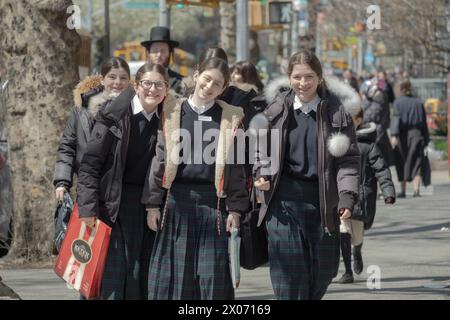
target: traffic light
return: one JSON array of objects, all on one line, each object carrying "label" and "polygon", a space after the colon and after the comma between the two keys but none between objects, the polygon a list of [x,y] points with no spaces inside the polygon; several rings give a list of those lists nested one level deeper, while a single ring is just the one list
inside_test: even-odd
[{"label": "traffic light", "polygon": [[248,24],[250,27],[254,27],[263,25],[263,17],[262,13],[264,5],[262,1],[249,1],[248,4]]}]

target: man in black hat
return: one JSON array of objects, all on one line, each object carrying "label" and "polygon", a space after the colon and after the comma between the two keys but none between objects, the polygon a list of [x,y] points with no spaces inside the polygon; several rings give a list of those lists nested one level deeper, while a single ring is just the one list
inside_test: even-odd
[{"label": "man in black hat", "polygon": [[169,68],[170,57],[174,52],[174,48],[179,46],[179,42],[170,39],[170,30],[166,27],[160,26],[156,26],[151,29],[150,34],[150,39],[147,41],[141,42],[141,45],[147,49],[147,62],[151,63],[155,63],[163,65],[167,68],[170,79],[170,88],[177,92],[180,87],[182,79],[182,75],[174,71]]}]

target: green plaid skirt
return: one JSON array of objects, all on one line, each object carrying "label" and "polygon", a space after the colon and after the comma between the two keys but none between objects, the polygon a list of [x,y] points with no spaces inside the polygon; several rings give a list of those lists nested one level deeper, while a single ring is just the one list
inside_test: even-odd
[{"label": "green plaid skirt", "polygon": [[142,194],[142,187],[130,185],[123,185],[122,194],[118,217],[112,228],[110,242],[103,276],[101,286],[101,299],[118,300],[131,300],[147,299],[148,267],[155,233],[148,228],[146,220],[146,211],[144,206],[139,202]]},{"label": "green plaid skirt", "polygon": [[225,230],[226,215],[222,203],[220,217],[221,221],[220,225],[221,231],[219,236],[216,222],[217,212],[217,198],[215,189],[213,185],[198,185],[174,183],[168,195],[166,220],[162,229],[157,232],[149,268],[148,295],[149,300],[162,300],[199,299],[203,300],[220,299],[234,299],[234,291],[231,280],[229,264],[228,245],[228,235]]},{"label": "green plaid skirt", "polygon": [[321,299],[338,270],[340,254],[339,247],[339,234],[327,235],[321,225],[319,195],[319,186],[317,181],[305,181],[293,179],[283,175],[269,208],[266,222],[268,237],[270,273],[272,284],[276,299],[281,300],[300,300]]}]

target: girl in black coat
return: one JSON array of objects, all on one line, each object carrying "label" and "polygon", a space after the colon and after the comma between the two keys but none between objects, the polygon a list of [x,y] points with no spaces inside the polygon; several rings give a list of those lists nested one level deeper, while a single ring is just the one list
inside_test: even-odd
[{"label": "girl in black coat", "polygon": [[422,101],[412,95],[412,87],[410,82],[407,80],[400,84],[400,91],[403,95],[394,101],[394,111],[391,123],[391,143],[393,147],[398,146],[400,155],[399,163],[397,164],[399,175],[399,179],[401,182],[401,194],[404,198],[406,189],[406,182],[413,181],[414,197],[419,196],[419,192],[421,176],[421,170],[424,159],[424,150],[427,146],[430,140],[426,119],[426,113]]},{"label": "girl in black coat", "polygon": [[86,151],[87,145],[94,123],[94,119],[101,107],[109,100],[117,96],[129,86],[130,72],[128,64],[122,58],[110,58],[101,65],[101,75],[97,75],[91,76],[80,82],[76,87],[74,91],[74,101],[75,105],[72,110],[68,120],[58,148],[53,182],[56,189],[55,192],[57,200],[63,200],[64,193],[69,191],[72,186],[73,175],[78,173],[82,157]]},{"label": "girl in black coat", "polygon": [[377,183],[379,183],[386,204],[393,204],[395,201],[395,191],[389,168],[385,162],[376,142],[377,133],[376,126],[373,122],[362,124],[363,118],[363,111],[361,108],[356,115],[352,115],[353,122],[356,128],[357,141],[361,156],[359,199],[353,210],[351,219],[341,220],[340,230],[341,234],[341,250],[345,267],[345,272],[338,282],[343,283],[351,283],[354,281],[351,266],[351,245],[354,249],[353,255],[354,261],[353,268],[356,274],[360,274],[363,269],[363,262],[361,252],[363,241],[364,230],[371,227],[375,217],[377,193]]},{"label": "girl in black coat", "polygon": [[130,299],[146,299],[148,267],[154,234],[146,225],[146,209],[140,202],[146,175],[155,152],[157,129],[163,101],[167,97],[169,79],[166,69],[161,65],[144,64],[138,71],[134,88],[125,91],[97,115],[91,138],[81,164],[78,182],[78,201],[80,218],[90,227],[94,225],[97,217],[113,227],[101,285],[100,298],[117,300]]}]

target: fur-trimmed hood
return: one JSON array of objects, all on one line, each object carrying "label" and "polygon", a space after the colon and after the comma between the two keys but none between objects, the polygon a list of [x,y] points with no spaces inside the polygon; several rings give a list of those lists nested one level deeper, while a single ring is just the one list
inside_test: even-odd
[{"label": "fur-trimmed hood", "polygon": [[[178,100],[169,95],[164,104],[162,119],[163,124],[162,129],[165,140],[165,167],[162,182],[162,186],[168,190],[171,186],[177,174],[178,164],[172,156],[179,154],[182,146],[180,142],[181,137],[179,131],[181,122],[181,111],[182,105],[185,99]],[[218,197],[224,197],[223,184],[224,180],[223,176],[226,162],[228,158],[232,145],[233,139],[230,139],[230,134],[234,134],[241,124],[244,114],[241,108],[230,105],[220,99],[215,101],[222,109],[222,116],[220,126],[220,130],[216,154],[215,183],[216,191]]]},{"label": "fur-trimmed hood", "polygon": [[368,122],[370,123],[362,124],[356,132],[357,140],[360,141],[364,141],[375,142],[377,137],[376,124],[373,122]]},{"label": "fur-trimmed hood", "polygon": [[[340,99],[345,109],[349,114],[353,116],[359,113],[361,109],[361,100],[359,95],[350,85],[345,83],[341,80],[333,76],[324,77],[327,87],[329,91]],[[274,100],[278,93],[285,91],[290,89],[290,85],[289,80],[287,76],[281,76],[276,78],[268,83],[264,90],[264,95],[267,102],[270,103]]]},{"label": "fur-trimmed hood", "polygon": [[101,81],[102,79],[101,75],[92,75],[87,77],[78,83],[73,91],[74,99],[74,105],[78,108],[85,108],[94,116],[105,102],[112,99],[118,95],[115,93],[108,93],[105,91]]},{"label": "fur-trimmed hood", "polygon": [[87,77],[78,83],[73,91],[74,99],[74,103],[77,108],[87,107],[87,105],[84,105],[83,96],[89,92],[94,90],[98,93],[104,92],[103,91],[103,86],[101,82],[101,75],[92,75]]},{"label": "fur-trimmed hood", "polygon": [[281,76],[277,78],[276,78],[268,83],[265,87],[263,93],[265,99],[268,104],[272,103],[277,95],[281,92],[282,92],[286,91],[290,89],[290,85],[289,80],[287,76]]},{"label": "fur-trimmed hood", "polygon": [[328,90],[339,98],[346,111],[352,116],[357,115],[361,110],[361,99],[358,93],[354,90],[355,89],[341,80],[333,76],[326,76],[325,80]]}]

